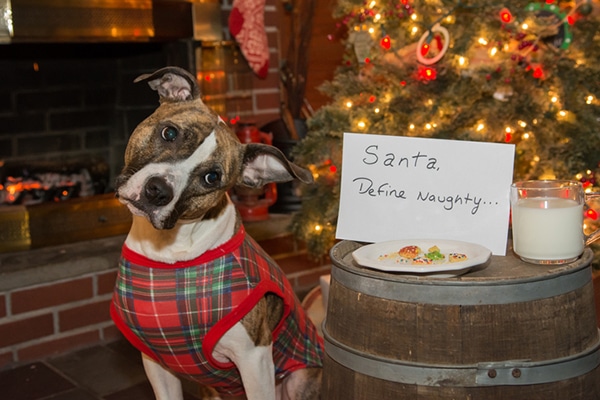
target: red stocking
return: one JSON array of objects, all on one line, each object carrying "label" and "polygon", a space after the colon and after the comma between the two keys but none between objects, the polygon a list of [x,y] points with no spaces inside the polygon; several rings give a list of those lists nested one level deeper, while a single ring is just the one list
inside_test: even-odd
[{"label": "red stocking", "polygon": [[264,26],[264,14],[265,0],[234,0],[232,10],[229,17],[229,30],[240,45],[242,53],[255,73],[261,78],[265,78],[268,73],[269,53],[267,37]]}]

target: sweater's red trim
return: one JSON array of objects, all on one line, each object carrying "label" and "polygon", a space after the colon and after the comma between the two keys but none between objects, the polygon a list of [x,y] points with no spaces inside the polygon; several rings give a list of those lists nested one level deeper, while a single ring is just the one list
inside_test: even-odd
[{"label": "sweater's red trim", "polygon": [[273,332],[273,341],[277,337],[278,333],[283,325],[285,320],[289,314],[291,309],[282,291],[274,282],[268,281],[261,281],[241,303],[237,307],[224,317],[217,322],[207,333],[203,341],[202,350],[207,361],[214,367],[220,369],[227,369],[235,367],[232,362],[226,363],[222,363],[214,359],[212,354],[217,343],[225,333],[245,316],[249,312],[254,308],[260,299],[268,293],[272,293],[282,298],[284,302],[284,311],[281,319],[277,326]]},{"label": "sweater's red trim", "polygon": [[179,261],[172,263],[167,263],[150,259],[132,250],[125,245],[123,245],[122,252],[122,256],[126,259],[135,264],[145,266],[149,268],[170,269],[187,268],[185,267],[195,266],[210,262],[226,254],[234,251],[241,246],[245,238],[245,231],[242,225],[237,233],[228,241],[217,247],[209,250],[194,259],[185,261]]}]

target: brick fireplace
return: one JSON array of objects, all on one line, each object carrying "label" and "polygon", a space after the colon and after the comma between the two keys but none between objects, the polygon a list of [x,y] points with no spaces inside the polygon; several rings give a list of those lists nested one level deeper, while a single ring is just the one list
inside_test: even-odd
[{"label": "brick fireplace", "polygon": [[[86,166],[94,170],[94,192],[91,196],[39,204],[0,205],[0,369],[42,357],[117,338],[118,334],[108,316],[108,306],[116,273],[116,263],[130,220],[128,212],[112,196],[112,184],[121,167],[124,150],[129,135],[137,124],[156,108],[159,98],[144,84],[133,84],[134,77],[168,65],[178,65],[188,68],[203,64],[197,58],[221,45],[230,46],[228,31],[223,28],[223,41],[199,41],[194,38],[174,38],[158,40],[120,41],[16,40],[0,46],[0,74],[4,81],[0,88],[0,175],[38,168],[63,170],[71,165]],[[263,80],[250,76],[242,90],[224,93],[222,98],[234,100],[224,112],[227,118],[249,119],[261,126],[280,118],[279,70],[281,47],[281,5],[274,0],[268,0],[265,15],[271,57],[269,75]],[[286,230],[289,215],[276,215],[267,222],[250,224],[247,228],[282,265],[299,294],[317,285],[319,276],[328,273],[327,260],[309,260],[304,249]],[[232,1],[224,0],[220,3],[222,20],[226,20]]]}]

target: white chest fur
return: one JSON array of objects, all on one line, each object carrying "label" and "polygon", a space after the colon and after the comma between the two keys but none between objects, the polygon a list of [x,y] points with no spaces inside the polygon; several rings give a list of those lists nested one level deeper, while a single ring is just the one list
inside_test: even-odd
[{"label": "white chest fur", "polygon": [[178,222],[173,229],[165,230],[156,230],[146,218],[134,215],[132,227],[124,243],[132,250],[152,260],[169,263],[194,259],[207,251],[224,243],[234,235],[237,221],[237,214],[233,203],[229,199],[229,203],[223,212],[215,219]]}]

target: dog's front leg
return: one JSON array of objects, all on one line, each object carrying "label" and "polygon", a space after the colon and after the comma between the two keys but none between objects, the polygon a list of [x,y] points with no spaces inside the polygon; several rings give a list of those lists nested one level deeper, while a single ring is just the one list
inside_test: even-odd
[{"label": "dog's front leg", "polygon": [[246,329],[241,323],[238,323],[223,335],[215,349],[215,355],[224,356],[235,364],[240,373],[246,394],[247,400],[276,400],[274,365],[272,355],[272,344],[266,345],[256,345],[249,335]]},{"label": "dog's front leg", "polygon": [[142,354],[144,368],[147,376],[150,382],[157,400],[183,400],[183,395],[181,383],[179,379],[169,371],[165,369],[159,364],[147,356]]}]

